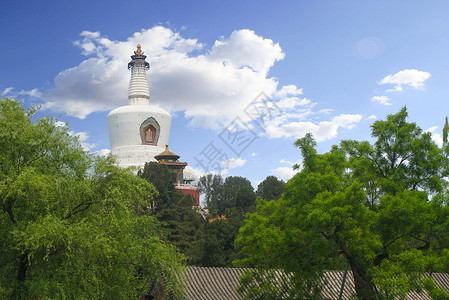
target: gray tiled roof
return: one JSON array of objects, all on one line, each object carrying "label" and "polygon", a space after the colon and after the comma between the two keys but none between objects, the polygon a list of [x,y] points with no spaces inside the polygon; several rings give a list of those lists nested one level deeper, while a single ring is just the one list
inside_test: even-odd
[{"label": "gray tiled roof", "polygon": [[187,268],[183,282],[185,286],[185,297],[189,300],[211,300],[218,299],[241,300],[245,297],[235,292],[239,284],[238,278],[243,275],[243,274],[246,269],[242,268],[232,268],[200,267],[190,267]]},{"label": "gray tiled roof", "polygon": [[[344,273],[343,271],[326,271],[325,274],[325,278],[328,282],[323,290],[323,299],[338,299]],[[351,294],[355,294],[355,288],[354,279],[351,271],[348,272],[343,292],[342,299],[351,299]],[[449,273],[434,273],[431,275],[437,285],[445,290],[449,293]],[[426,291],[419,292],[421,293],[412,292],[407,295],[405,299],[408,300],[431,300],[431,298]]]},{"label": "gray tiled roof", "polygon": [[[236,289],[239,284],[238,278],[243,275],[244,271],[249,269],[242,268],[188,267],[185,272],[185,275],[182,281],[185,287],[185,299],[192,300],[240,300],[245,299],[243,295],[237,293]],[[327,271],[325,274],[325,279],[327,283],[324,288],[322,293],[323,299],[338,299],[344,273],[343,271]],[[342,299],[350,299],[355,292],[354,280],[351,272],[349,270],[346,280],[343,292]],[[436,273],[432,275],[437,285],[449,292],[449,274]],[[429,295],[425,292],[418,293],[410,293],[406,299],[431,299]]]}]

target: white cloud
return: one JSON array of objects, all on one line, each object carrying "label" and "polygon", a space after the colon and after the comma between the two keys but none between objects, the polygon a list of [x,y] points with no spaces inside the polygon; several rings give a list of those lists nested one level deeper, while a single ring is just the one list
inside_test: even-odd
[{"label": "white cloud", "polygon": [[94,154],[101,156],[108,156],[110,153],[111,152],[110,149],[101,149],[99,150],[94,152]]},{"label": "white cloud", "polygon": [[296,163],[286,160],[282,159],[281,158],[280,163],[288,164],[292,166]]},{"label": "white cloud", "polygon": [[434,132],[438,129],[438,126],[434,126],[424,131],[426,132],[430,132],[431,134],[432,140],[440,147],[444,146],[443,145],[443,139],[441,135]]},{"label": "white cloud", "polygon": [[320,113],[327,114],[329,114],[335,110],[333,109],[322,109],[318,112]]},{"label": "white cloud", "polygon": [[372,102],[376,102],[380,104],[388,106],[388,105],[392,105],[392,103],[391,103],[389,98],[387,96],[383,95],[381,96],[373,96],[371,100]]},{"label": "white cloud", "polygon": [[286,85],[288,86],[283,86],[280,90],[276,92],[276,96],[281,98],[290,95],[298,95],[303,94],[303,89],[299,89],[294,85]]},{"label": "white cloud", "polygon": [[376,120],[377,118],[377,116],[375,115],[370,115],[370,116],[365,119],[368,120]]},{"label": "white cloud", "polygon": [[431,77],[431,74],[427,72],[414,69],[405,69],[393,75],[389,75],[382,79],[382,80],[377,83],[381,85],[387,84],[391,84],[395,87],[386,91],[388,92],[399,91],[403,91],[403,86],[407,86],[411,88],[419,89],[424,87],[424,82]]},{"label": "white cloud", "polygon": [[222,164],[228,169],[232,169],[234,168],[243,166],[246,162],[246,160],[241,158],[233,158],[226,160],[222,161]]},{"label": "white cloud", "polygon": [[17,94],[19,95],[27,95],[27,96],[40,98],[42,95],[40,91],[36,88],[26,91],[24,90],[22,90]]},{"label": "white cloud", "polygon": [[340,128],[352,129],[354,126],[362,120],[362,116],[357,114],[341,114],[336,116],[330,121],[322,121],[317,124],[310,121],[300,122],[295,121],[278,126],[273,126],[269,125],[266,129],[266,133],[270,138],[289,137],[293,137],[298,138],[302,137],[307,133],[312,133],[317,142],[321,142],[336,137]]},{"label": "white cloud", "polygon": [[67,123],[63,121],[56,121],[54,124],[54,126],[58,127],[62,127],[67,126]]},{"label": "white cloud", "polygon": [[12,87],[7,87],[9,88],[5,88],[0,95],[4,96],[5,95],[9,94],[13,89]]},{"label": "white cloud", "polygon": [[[269,95],[276,93],[278,82],[266,75],[275,62],[285,57],[279,45],[246,29],[234,31],[229,37],[223,37],[206,50],[198,40],[185,38],[180,34],[162,26],[157,26],[135,33],[124,41],[115,41],[104,37],[98,32],[82,31],[80,40],[74,43],[87,58],[78,65],[60,72],[55,79],[54,88],[45,92],[43,98],[47,103],[43,106],[54,111],[63,112],[82,119],[94,111],[106,111],[127,104],[127,96],[130,74],[126,67],[137,44],[141,44],[151,68],[148,74],[152,104],[158,104],[172,111],[183,111],[186,117],[191,120],[191,125],[215,128],[224,126],[237,116],[262,90]],[[289,91],[298,94],[298,89],[292,85],[281,92],[287,96]]]},{"label": "white cloud", "polygon": [[229,172],[229,168],[228,170],[227,168],[219,170],[219,172],[215,171],[205,171],[201,169],[190,167],[192,166],[187,166],[184,170],[183,175],[184,179],[188,180],[189,179],[198,182],[199,178],[208,174],[225,176],[230,173]]},{"label": "white cloud", "polygon": [[293,168],[289,167],[279,167],[271,171],[271,175],[276,176],[276,177],[285,181],[287,181],[293,177],[299,170],[293,170]]},{"label": "white cloud", "polygon": [[306,98],[290,97],[286,97],[276,102],[276,104],[281,110],[292,109],[296,107],[304,107],[308,106],[312,104],[311,100],[310,100]]},{"label": "white cloud", "polygon": [[258,153],[254,152],[251,154],[251,157],[255,157],[257,154]]},{"label": "white cloud", "polygon": [[59,72],[54,81],[54,85],[50,90],[28,92],[44,100],[43,108],[58,112],[63,112],[82,119],[94,112],[111,110],[128,103],[127,95],[130,73],[127,69],[127,64],[137,44],[141,44],[151,68],[148,74],[150,89],[150,103],[162,106],[173,113],[182,113],[190,121],[190,125],[221,130],[239,115],[254,130],[251,118],[244,113],[246,107],[254,104],[254,99],[259,95],[267,95],[261,101],[279,113],[268,120],[266,134],[270,137],[282,137],[301,136],[305,132],[313,131],[319,142],[336,136],[340,127],[350,129],[357,121],[358,115],[346,115],[334,116],[332,120],[316,123],[318,114],[331,115],[334,109],[324,108],[317,112],[313,110],[317,103],[307,98],[301,98],[303,90],[294,85],[287,85],[280,87],[277,79],[268,76],[270,68],[285,56],[280,46],[270,39],[259,36],[253,31],[246,29],[233,31],[228,37],[222,37],[208,48],[196,39],[183,37],[180,33],[160,25],[135,33],[126,39],[119,41],[106,38],[100,32],[82,31],[79,40],[73,43],[87,57],[80,64]]},{"label": "white cloud", "polygon": [[14,98],[19,98],[19,96],[27,96],[37,98],[41,98],[42,96],[41,92],[36,88],[29,90],[22,90],[18,92],[12,91],[14,90],[13,87],[7,87],[9,88],[5,88],[0,95],[3,96],[9,95]]},{"label": "white cloud", "polygon": [[276,61],[284,58],[285,54],[283,53],[279,44],[275,43],[270,39],[265,39],[256,35],[253,31],[246,29],[234,31],[228,39],[224,38],[218,41],[216,41],[210,52],[210,58],[226,65],[231,65],[239,69],[242,68],[250,68],[258,73],[266,74]]},{"label": "white cloud", "polygon": [[196,181],[198,181],[198,180],[200,177],[205,175],[205,172],[199,169],[191,167],[192,166],[186,166],[183,173],[185,179],[192,179]]}]

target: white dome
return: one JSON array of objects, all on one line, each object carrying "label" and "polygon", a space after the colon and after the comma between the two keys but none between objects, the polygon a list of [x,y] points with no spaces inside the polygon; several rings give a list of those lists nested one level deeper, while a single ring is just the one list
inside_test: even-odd
[{"label": "white dome", "polygon": [[150,105],[146,104],[148,105],[132,105],[122,106],[115,109],[111,111],[108,115],[108,117],[113,114],[130,113],[138,113],[145,112],[157,114],[165,115],[171,118],[171,116],[169,112],[162,108],[158,106],[154,105]]},{"label": "white dome", "polygon": [[[143,105],[130,105],[117,108],[110,112],[107,117],[108,128],[112,154],[116,155],[119,165],[124,167],[133,166],[138,166],[143,167],[146,162],[151,161],[155,161],[154,156],[165,150],[165,145],[169,143],[169,138],[171,123],[171,116],[167,111],[157,106]],[[160,128],[159,136],[155,145],[147,145],[143,144],[141,134],[141,125],[150,118],[152,118],[156,121]]]},{"label": "white dome", "polygon": [[111,148],[111,154],[116,156],[119,166],[124,167],[134,166],[143,167],[146,162],[151,161],[156,161],[153,157],[164,150],[169,141],[171,122],[171,116],[169,112],[157,106],[149,105],[149,95],[147,79],[145,73],[148,63],[145,62],[146,55],[139,55],[135,52],[136,55],[132,56],[132,61],[128,65],[131,69],[131,75],[130,86],[128,95],[129,101],[129,105],[120,107],[113,110],[108,114],[107,119],[108,129]]}]

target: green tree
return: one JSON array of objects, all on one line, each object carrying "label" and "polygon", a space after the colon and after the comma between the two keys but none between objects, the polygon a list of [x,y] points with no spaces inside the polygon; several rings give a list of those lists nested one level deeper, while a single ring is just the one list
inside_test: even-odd
[{"label": "green tree", "polygon": [[171,203],[158,210],[155,216],[161,224],[164,236],[184,254],[187,264],[192,265],[197,265],[200,261],[202,256],[203,230],[203,223],[199,214],[192,208],[195,203],[195,199],[190,195],[185,195],[180,192],[177,192],[170,197]]},{"label": "green tree", "polygon": [[207,174],[209,175],[204,176],[199,179],[199,188],[201,193],[205,195],[205,199],[206,205],[213,217],[230,213],[236,209],[243,213],[246,212],[255,205],[256,196],[250,181],[244,177],[236,176],[229,176],[224,179],[219,175]]},{"label": "green tree", "polygon": [[240,228],[243,224],[243,217],[231,216],[230,218],[224,219],[215,219],[211,222],[207,222],[204,226],[204,238],[202,246],[202,257],[200,263],[201,266],[208,267],[232,267],[232,260],[236,258],[236,253],[234,243]]},{"label": "green tree", "polygon": [[222,196],[220,210],[224,212],[230,211],[232,208],[236,208],[239,211],[244,213],[248,211],[251,207],[255,205],[256,196],[253,188],[250,181],[244,177],[238,176],[228,176],[225,180],[223,186]]},{"label": "green tree", "polygon": [[[431,139],[430,133],[425,133],[414,123],[407,123],[407,109],[403,108],[399,113],[387,116],[386,121],[376,121],[372,126],[372,135],[376,140],[373,145],[365,141],[342,141],[340,147],[335,146],[327,153],[317,154],[315,141],[309,134],[295,143],[301,150],[304,168],[286,184],[286,189],[280,201],[259,201],[256,213],[249,215],[237,241],[243,257],[237,264],[276,269],[280,268],[292,273],[292,285],[299,294],[296,299],[319,297],[320,287],[316,285],[322,278],[323,270],[342,269],[347,260],[353,273],[357,295],[360,299],[401,298],[411,291],[418,291],[432,286],[428,279],[423,280],[424,272],[447,271],[449,254],[449,235],[447,231],[449,223],[449,211],[447,191],[448,160],[445,149],[439,149]],[[438,294],[436,290],[434,285],[431,293]]]},{"label": "green tree", "polygon": [[447,138],[449,130],[449,124],[447,120],[447,116],[446,119],[444,123],[443,132],[443,143],[446,144],[447,144]]},{"label": "green tree", "polygon": [[256,194],[258,198],[261,198],[268,201],[273,200],[278,200],[281,196],[284,191],[285,187],[285,183],[283,180],[279,180],[277,177],[270,175],[265,178],[265,180],[260,183],[257,188]]},{"label": "green tree", "polygon": [[31,118],[37,109],[25,110],[17,100],[1,99],[0,104],[0,285],[0,298],[27,299],[85,299],[89,298],[116,299],[135,298],[144,293],[150,280],[158,280],[161,273],[166,274],[167,289],[175,294],[179,291],[174,273],[179,269],[181,258],[174,248],[166,243],[156,234],[158,226],[153,218],[146,214],[144,208],[149,206],[156,192],[151,184],[133,175],[131,171],[114,167],[114,159],[97,157],[83,151],[77,138],[70,135],[68,126],[56,126],[56,119],[46,117],[32,122]]},{"label": "green tree", "polygon": [[138,176],[146,180],[152,184],[156,189],[157,193],[152,204],[152,209],[156,212],[167,207],[173,203],[171,199],[176,192],[174,185],[172,181],[172,177],[167,167],[167,166],[160,164],[156,162],[149,162],[145,164],[143,170],[138,170]]},{"label": "green tree", "polygon": [[212,216],[215,216],[223,213],[221,208],[221,204],[223,196],[223,188],[224,180],[222,176],[220,175],[207,174],[207,175],[200,177],[198,184],[199,189],[200,193],[204,195],[204,199],[206,206],[209,210]]},{"label": "green tree", "polygon": [[155,196],[153,214],[160,223],[163,235],[184,254],[187,264],[192,265],[196,265],[200,262],[202,255],[203,231],[203,224],[200,215],[192,208],[195,204],[195,200],[191,195],[187,195],[175,190],[171,175],[167,167],[156,162],[150,162],[145,164],[144,169],[138,172],[138,176],[145,179],[154,185],[158,193],[157,198]]},{"label": "green tree", "polygon": [[245,214],[255,208],[256,195],[250,181],[248,179],[238,176],[230,176],[225,179],[219,175],[213,175],[209,174],[200,178],[199,182],[200,192],[204,194],[206,205],[210,212],[208,220],[204,226],[204,240],[201,248],[202,258],[200,264],[202,266],[209,266],[222,267],[231,266],[233,261],[237,256],[234,244],[234,241],[244,221]]}]

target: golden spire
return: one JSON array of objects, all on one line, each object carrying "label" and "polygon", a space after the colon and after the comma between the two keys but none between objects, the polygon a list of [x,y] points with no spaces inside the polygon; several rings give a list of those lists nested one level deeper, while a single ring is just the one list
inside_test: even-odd
[{"label": "golden spire", "polygon": [[145,52],[141,51],[141,46],[139,43],[137,46],[137,50],[135,51],[134,52],[135,55],[143,55],[144,53]]}]

